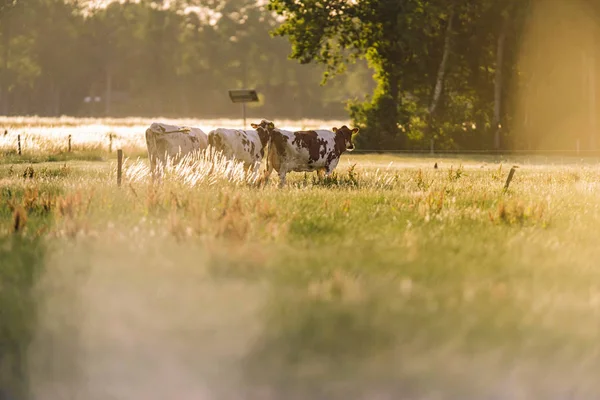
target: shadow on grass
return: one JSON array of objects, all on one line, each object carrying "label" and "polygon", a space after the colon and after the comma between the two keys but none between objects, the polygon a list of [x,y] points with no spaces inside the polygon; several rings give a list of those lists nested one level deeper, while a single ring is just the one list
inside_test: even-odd
[{"label": "shadow on grass", "polygon": [[[110,152],[100,149],[91,149],[87,150],[79,150],[71,152],[43,153],[25,153],[19,156],[16,151],[0,152],[0,164],[33,164],[51,162],[84,161],[96,161],[103,162],[109,160],[116,160],[117,156],[117,151]],[[124,148],[124,156],[131,159],[142,158],[147,158],[147,152],[143,149],[138,149]]]},{"label": "shadow on grass", "polygon": [[28,398],[28,379],[27,352],[34,335],[36,324],[36,303],[33,289],[43,269],[46,252],[45,247],[41,239],[25,237],[18,235],[0,237],[0,301],[0,393],[10,399],[23,399]]},{"label": "shadow on grass", "polygon": [[385,304],[385,295],[344,272],[334,272],[331,276],[292,288],[284,284],[277,286],[265,311],[265,327],[262,335],[248,354],[243,363],[249,398],[279,398],[294,399],[317,398],[363,398],[365,394],[357,392],[369,390],[371,367],[379,357],[392,351],[395,345],[399,321]]},{"label": "shadow on grass", "polygon": [[105,161],[110,158],[108,153],[93,151],[82,151],[82,152],[47,154],[24,154],[20,156],[15,153],[4,153],[2,159],[2,164],[15,164],[32,163],[32,164],[48,162],[84,161]]}]

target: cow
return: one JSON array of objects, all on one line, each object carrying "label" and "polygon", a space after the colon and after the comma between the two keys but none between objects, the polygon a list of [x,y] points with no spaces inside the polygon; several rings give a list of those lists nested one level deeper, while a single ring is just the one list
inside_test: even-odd
[{"label": "cow", "polygon": [[208,139],[206,133],[198,128],[188,127],[184,127],[155,122],[147,129],[145,133],[151,172],[153,178],[156,176],[157,164],[161,163],[161,169],[165,164],[168,158],[174,164],[178,163],[183,157],[193,152],[205,150],[208,146]]},{"label": "cow", "polygon": [[255,130],[245,130],[221,128],[217,128],[209,132],[208,137],[208,142],[216,151],[220,151],[226,158],[242,162],[246,171],[257,172],[263,159],[268,141],[268,131],[264,130],[259,131]]},{"label": "cow", "polygon": [[354,150],[352,136],[358,132],[359,128],[350,129],[345,124],[340,128],[333,127],[332,130],[288,131],[275,128],[273,123],[267,120],[263,120],[258,124],[251,124],[259,133],[267,131],[269,138],[269,148],[267,158],[267,169],[263,178],[266,184],[273,169],[277,171],[280,178],[279,187],[284,187],[287,172],[304,172],[315,171],[319,174],[324,171],[326,176],[330,175],[336,167],[342,154],[346,151]]}]

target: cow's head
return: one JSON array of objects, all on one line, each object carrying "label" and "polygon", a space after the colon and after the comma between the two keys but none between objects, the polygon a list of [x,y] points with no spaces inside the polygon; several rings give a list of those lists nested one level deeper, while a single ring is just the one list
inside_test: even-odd
[{"label": "cow's head", "polygon": [[271,130],[275,129],[274,123],[270,121],[263,119],[259,124],[251,123],[252,128],[257,129],[262,128],[266,130]]},{"label": "cow's head", "polygon": [[360,128],[356,128],[352,129],[352,130],[345,125],[344,124],[341,128],[333,127],[332,130],[337,135],[335,136],[340,136],[343,138],[346,150],[350,151],[354,150],[354,145],[352,140],[352,136],[358,132]]},{"label": "cow's head", "polygon": [[251,123],[251,127],[257,130],[257,132],[264,147],[268,141],[272,130],[274,130],[275,126],[273,122],[263,119],[259,124]]}]

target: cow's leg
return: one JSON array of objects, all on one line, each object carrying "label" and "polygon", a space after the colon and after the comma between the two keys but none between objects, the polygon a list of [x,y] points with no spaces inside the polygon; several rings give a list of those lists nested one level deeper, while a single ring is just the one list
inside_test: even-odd
[{"label": "cow's leg", "polygon": [[155,174],[154,174],[156,182],[158,183],[162,182],[162,179],[165,166],[164,162],[160,159],[156,160],[155,158]]},{"label": "cow's leg", "polygon": [[245,181],[247,182],[250,177],[250,175],[254,173],[256,169],[256,167],[254,163],[244,163],[244,167]]},{"label": "cow's leg", "polygon": [[156,171],[157,167],[156,163],[156,159],[154,155],[150,154],[149,157],[150,165],[150,169],[152,182],[154,182],[156,179]]},{"label": "cow's leg", "polygon": [[287,171],[285,168],[281,167],[279,171],[279,176],[280,180],[279,183],[279,188],[283,188],[285,186],[286,182],[286,177]]},{"label": "cow's leg", "polygon": [[269,162],[267,162],[267,164],[263,177],[264,184],[265,186],[268,184],[270,176],[273,170],[273,165],[272,160],[269,160]]},{"label": "cow's leg", "polygon": [[320,168],[315,172],[317,172],[317,176],[319,180],[322,180],[324,175],[326,172],[326,168]]},{"label": "cow's leg", "polygon": [[255,162],[252,169],[252,173],[255,180],[255,182],[261,183],[260,182],[260,178],[259,176],[261,163],[259,162]]},{"label": "cow's leg", "polygon": [[148,155],[150,166],[150,170],[152,182],[156,181],[157,165],[157,161],[156,159],[158,155],[158,150],[156,142],[155,133],[151,129],[147,129],[145,133],[146,144],[147,144]]},{"label": "cow's leg", "polygon": [[339,159],[333,159],[325,168],[325,176],[329,177],[331,174],[335,169],[339,161]]}]

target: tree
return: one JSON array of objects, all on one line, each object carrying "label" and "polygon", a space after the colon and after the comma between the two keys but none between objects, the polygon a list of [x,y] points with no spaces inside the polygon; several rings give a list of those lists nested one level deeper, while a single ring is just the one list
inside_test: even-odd
[{"label": "tree", "polygon": [[2,57],[2,62],[0,74],[0,114],[6,115],[8,113],[9,109],[8,103],[9,99],[8,95],[10,78],[9,68],[10,60],[10,44],[12,35],[11,32],[11,17],[19,2],[19,0],[0,0],[0,21],[2,40],[2,46],[3,50]]},{"label": "tree", "polygon": [[401,110],[403,99],[403,86],[408,86],[415,76],[410,74],[425,49],[429,36],[444,36],[430,30],[432,26],[439,24],[440,15],[447,6],[447,2],[441,1],[405,0],[358,0],[351,2],[340,0],[314,0],[299,2],[292,0],[271,0],[268,7],[286,18],[285,22],[274,31],[274,35],[287,36],[292,44],[291,58],[297,59],[303,64],[313,62],[322,63],[328,66],[325,78],[330,74],[343,71],[347,62],[364,57],[375,71],[375,75],[378,85],[371,102],[364,104],[355,104],[350,107],[351,113],[367,137],[361,141],[377,148],[404,148],[407,144],[406,135],[400,131],[400,124],[408,124],[408,115]]}]

